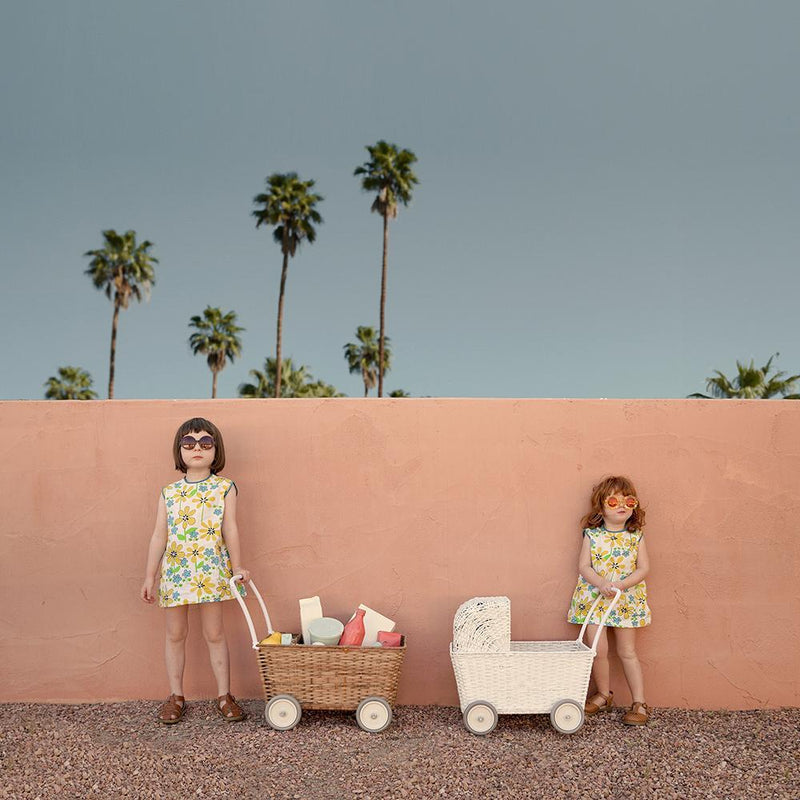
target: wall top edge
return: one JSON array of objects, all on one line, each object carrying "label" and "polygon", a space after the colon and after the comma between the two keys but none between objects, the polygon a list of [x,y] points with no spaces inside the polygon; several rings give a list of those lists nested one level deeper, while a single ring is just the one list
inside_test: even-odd
[{"label": "wall top edge", "polygon": [[728,399],[711,400],[691,398],[596,398],[544,397],[476,397],[359,398],[355,397],[333,398],[265,398],[261,399],[245,398],[189,398],[171,399],[167,398],[96,400],[18,400],[0,399],[0,408],[28,407],[45,408],[70,408],[79,407],[84,409],[111,408],[126,406],[171,406],[200,405],[206,408],[219,408],[224,406],[245,404],[249,406],[268,403],[277,404],[283,407],[290,403],[302,406],[332,404],[336,405],[381,406],[432,404],[548,404],[561,403],[595,405],[667,405],[714,409],[737,407],[758,407],[775,411],[779,409],[800,412],[800,402],[788,402],[781,404],[778,400]]}]

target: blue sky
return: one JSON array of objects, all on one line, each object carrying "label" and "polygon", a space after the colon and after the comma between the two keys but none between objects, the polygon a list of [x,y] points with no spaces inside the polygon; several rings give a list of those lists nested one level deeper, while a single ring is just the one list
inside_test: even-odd
[{"label": "blue sky", "polygon": [[160,260],[152,299],[121,313],[115,393],[118,398],[207,398],[212,380],[203,358],[190,355],[188,319],[209,304],[236,311],[245,330],[243,356],[220,374],[219,396],[234,397],[238,385],[273,352],[281,255],[267,231],[254,226],[252,201],[271,172],[295,170],[325,197],[317,243],[303,247],[289,267],[283,352],[350,396],[362,395],[360,377],[348,373],[342,350],[360,324],[378,324],[381,222],[352,172],[366,157],[365,145],[384,138],[416,152],[419,186],[390,231],[387,329],[394,346],[394,367],[385,384],[421,396],[552,397],[680,397],[701,389],[715,367],[734,374],[736,359],[763,361],[778,350],[778,368],[800,373],[797,317],[800,190],[799,4],[791,2],[453,2],[266,2],[41,0],[0,6],[0,230],[5,342],[0,359],[0,399],[42,398],[44,381],[65,363],[88,368],[102,397],[106,391],[112,305],[86,278],[84,251],[101,246],[102,229],[136,230]]}]

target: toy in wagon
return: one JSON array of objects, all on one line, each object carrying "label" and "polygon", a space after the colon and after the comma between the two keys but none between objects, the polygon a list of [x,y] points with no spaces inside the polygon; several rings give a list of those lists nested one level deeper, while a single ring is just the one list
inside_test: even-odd
[{"label": "toy in wagon", "polygon": [[508,597],[476,597],[463,603],[455,613],[450,651],[465,726],[473,734],[486,735],[496,728],[499,714],[520,714],[549,713],[551,724],[560,733],[573,734],[584,724],[584,708],[592,666],[601,632],[622,592],[615,588],[615,595],[602,617],[590,647],[582,641],[587,625],[603,595],[598,596],[588,613],[576,640],[511,642],[510,603]]},{"label": "toy in wagon", "polygon": [[[245,617],[257,657],[266,703],[264,714],[267,723],[275,730],[290,730],[299,723],[303,710],[354,710],[358,726],[367,732],[376,733],[386,730],[392,719],[392,706],[396,700],[399,676],[406,650],[405,636],[393,631],[396,622],[361,604],[347,623],[323,615],[319,597],[300,599],[301,644],[299,635],[275,632],[262,597],[251,579],[249,585],[261,608],[268,635],[259,641],[249,610],[238,592],[234,593]],[[240,577],[235,575],[231,580],[232,587]]]}]

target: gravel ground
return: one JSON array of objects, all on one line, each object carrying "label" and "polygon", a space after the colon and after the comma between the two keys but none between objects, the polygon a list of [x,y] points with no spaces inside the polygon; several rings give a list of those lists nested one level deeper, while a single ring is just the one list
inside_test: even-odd
[{"label": "gravel ground", "polygon": [[488,737],[473,737],[463,726],[458,708],[398,706],[392,724],[381,735],[361,732],[352,713],[305,712],[297,729],[276,733],[263,722],[263,700],[243,701],[250,716],[242,723],[227,723],[215,714],[209,702],[190,702],[182,722],[167,727],[154,722],[154,702],[88,705],[4,704],[0,726],[0,798],[92,797],[171,798],[236,796],[295,800],[405,798],[575,798],[798,798],[800,794],[800,709],[741,712],[707,712],[657,708],[648,728],[628,728],[620,724],[622,710],[590,719],[578,733],[568,737],[553,731],[546,716],[504,716]]}]

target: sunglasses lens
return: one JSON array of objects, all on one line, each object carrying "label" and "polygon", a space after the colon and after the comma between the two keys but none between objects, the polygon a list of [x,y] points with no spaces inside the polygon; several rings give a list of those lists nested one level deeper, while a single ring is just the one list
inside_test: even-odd
[{"label": "sunglasses lens", "polygon": [[181,448],[188,450],[193,450],[198,443],[203,450],[210,450],[215,446],[214,439],[209,436],[202,437],[198,440],[190,436],[185,436],[181,441]]},{"label": "sunglasses lens", "polygon": [[626,509],[635,509],[638,505],[638,500],[632,496],[627,496],[621,500],[615,496],[610,496],[604,501],[609,508],[616,508],[623,504]]}]

